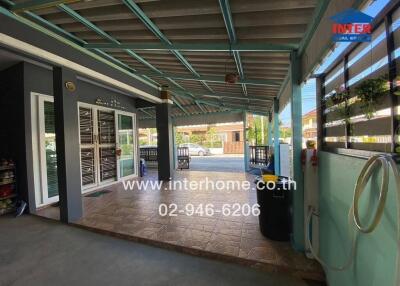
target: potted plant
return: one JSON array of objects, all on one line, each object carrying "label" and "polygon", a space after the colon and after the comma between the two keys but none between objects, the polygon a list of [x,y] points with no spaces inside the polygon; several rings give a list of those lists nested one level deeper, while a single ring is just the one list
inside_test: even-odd
[{"label": "potted plant", "polygon": [[339,87],[337,92],[333,95],[328,98],[326,102],[326,107],[330,108],[334,106],[336,107],[331,111],[335,111],[346,123],[349,123],[350,119],[351,111],[348,101],[350,97],[350,94],[348,90],[347,90],[343,87]]},{"label": "potted plant", "polygon": [[376,106],[382,101],[384,96],[388,94],[389,88],[387,78],[387,76],[382,76],[382,77],[370,79],[365,80],[361,83],[355,88],[355,93],[358,97],[360,103],[360,107],[367,119],[372,119],[376,110]]}]

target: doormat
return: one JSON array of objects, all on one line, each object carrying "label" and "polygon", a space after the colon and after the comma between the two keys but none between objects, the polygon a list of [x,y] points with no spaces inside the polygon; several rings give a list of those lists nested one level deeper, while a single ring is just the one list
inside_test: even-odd
[{"label": "doormat", "polygon": [[112,192],[109,190],[100,190],[102,191],[98,191],[87,195],[84,197],[99,197],[106,194]]}]

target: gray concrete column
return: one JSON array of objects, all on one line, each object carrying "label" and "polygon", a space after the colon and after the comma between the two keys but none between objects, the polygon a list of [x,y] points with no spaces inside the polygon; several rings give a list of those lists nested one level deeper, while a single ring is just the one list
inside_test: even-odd
[{"label": "gray concrete column", "polygon": [[245,170],[246,172],[250,171],[249,156],[249,142],[247,136],[247,128],[248,130],[247,121],[247,113],[245,112],[243,112],[243,132],[244,158],[244,162]]},{"label": "gray concrete column", "polygon": [[290,73],[291,95],[290,99],[291,107],[292,144],[292,162],[293,178],[296,182],[297,189],[293,193],[293,237],[292,242],[295,248],[300,251],[304,251],[304,202],[303,179],[303,175],[301,159],[302,145],[302,139],[303,135],[302,128],[302,105],[300,79],[300,60],[296,52],[292,52],[291,57]]},{"label": "gray concrete column", "polygon": [[53,79],[55,118],[56,147],[57,159],[58,184],[60,208],[60,220],[67,223],[75,221],[82,216],[82,197],[81,193],[79,143],[78,119],[78,115],[76,87],[77,81],[76,76],[72,71],[59,67],[54,67],[53,72]]},{"label": "gray concrete column", "polygon": [[276,175],[280,175],[280,144],[279,139],[280,135],[279,124],[279,99],[275,98],[274,100],[273,107],[274,111],[273,115],[274,125],[274,145],[273,143],[274,149],[274,167],[275,173]]},{"label": "gray concrete column", "polygon": [[169,92],[166,90],[161,90],[161,97],[164,102],[160,104],[156,105],[156,117],[157,139],[158,168],[158,176],[159,180],[165,181],[169,181],[172,177],[174,160],[173,156],[173,131],[171,115],[171,108],[172,102],[170,98]]}]

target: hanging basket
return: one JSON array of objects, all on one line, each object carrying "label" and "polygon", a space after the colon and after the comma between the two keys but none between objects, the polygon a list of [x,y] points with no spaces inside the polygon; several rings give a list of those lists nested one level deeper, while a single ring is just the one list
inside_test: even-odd
[{"label": "hanging basket", "polygon": [[226,74],[225,77],[225,82],[231,84],[235,84],[238,80],[238,75],[233,73],[228,73],[230,74]]}]

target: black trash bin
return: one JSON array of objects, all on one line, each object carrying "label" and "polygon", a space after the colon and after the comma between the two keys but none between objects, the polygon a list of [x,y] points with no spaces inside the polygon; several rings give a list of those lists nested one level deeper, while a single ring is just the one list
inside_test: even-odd
[{"label": "black trash bin", "polygon": [[291,227],[291,193],[293,189],[293,184],[289,182],[288,178],[284,177],[279,177],[274,189],[268,189],[262,179],[262,178],[257,179],[257,200],[260,207],[259,224],[261,233],[267,238],[278,241],[287,241],[290,239]]}]

